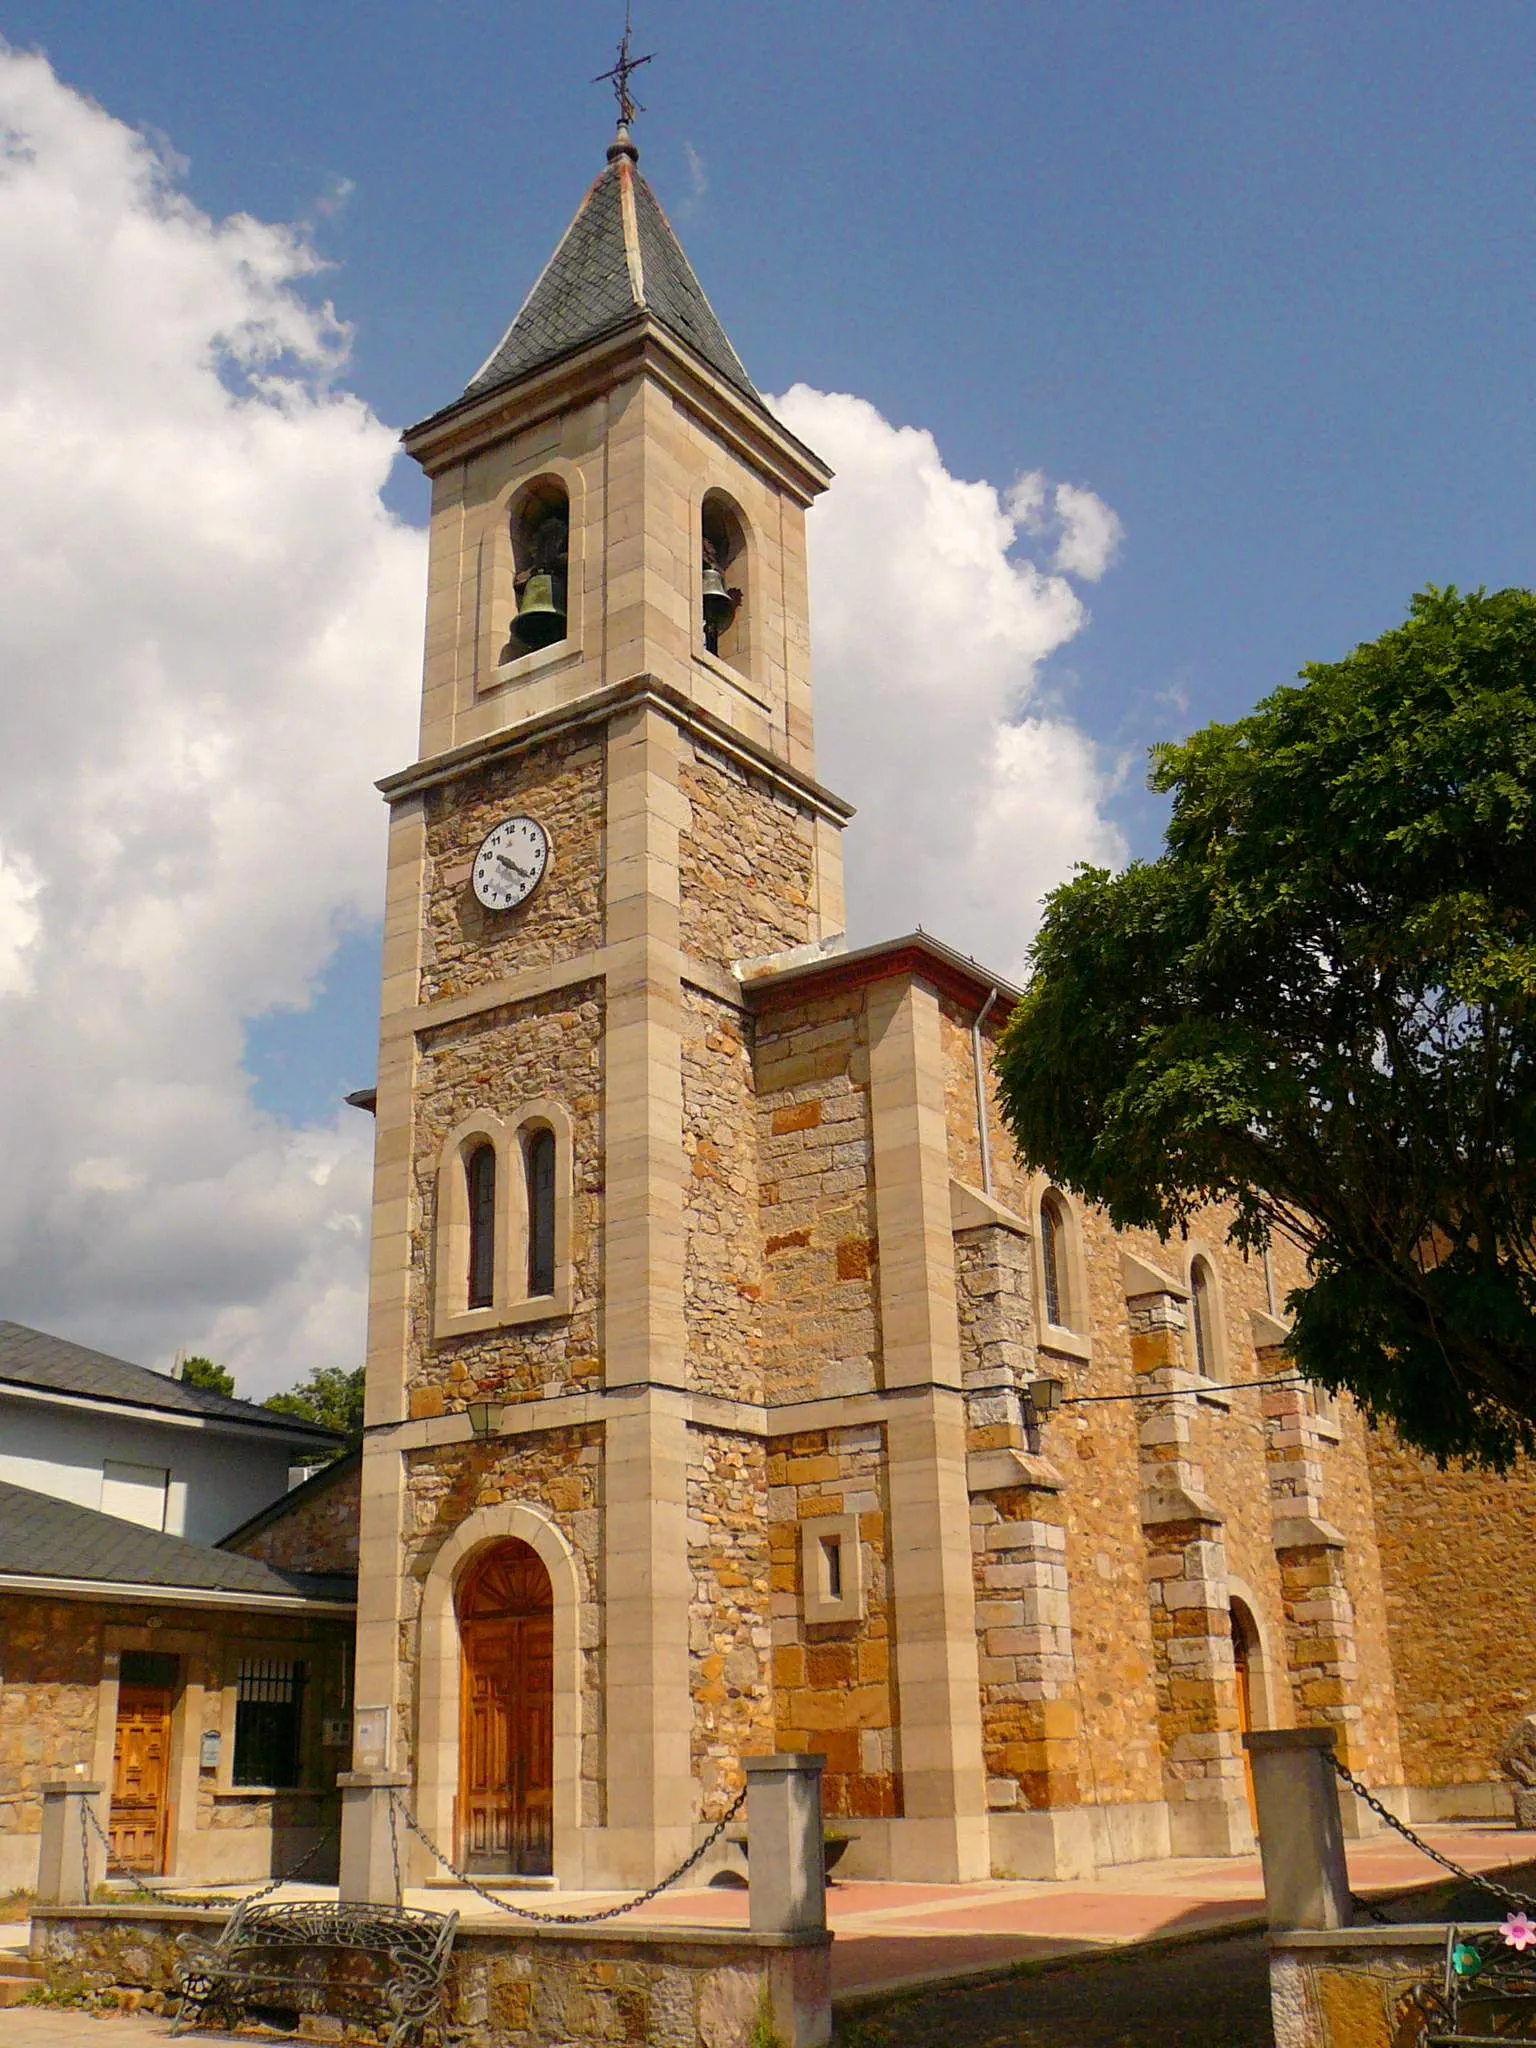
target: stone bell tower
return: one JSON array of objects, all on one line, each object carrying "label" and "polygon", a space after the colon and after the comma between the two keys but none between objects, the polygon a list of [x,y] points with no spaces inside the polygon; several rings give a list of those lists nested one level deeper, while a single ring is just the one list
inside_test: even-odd
[{"label": "stone bell tower", "polygon": [[763,405],[694,276],[620,126],[604,167],[514,321],[461,396],[404,436],[433,485],[420,759],[383,784],[391,815],[377,1115],[354,1768],[401,1773],[422,1824],[447,1853],[485,1872],[640,1886],[669,1868],[724,1806],[742,1751],[773,1748],[766,1586],[731,1565],[732,1528],[761,1518],[762,1448],[728,1433],[737,1405],[761,1401],[751,1059],[734,961],[818,948],[843,927],[839,834],[849,811],[813,780],[804,514],[829,472]]}]

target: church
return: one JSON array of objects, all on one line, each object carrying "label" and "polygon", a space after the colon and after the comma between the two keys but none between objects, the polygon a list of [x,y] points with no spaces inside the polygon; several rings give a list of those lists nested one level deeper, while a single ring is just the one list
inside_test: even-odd
[{"label": "church", "polygon": [[[905,1880],[1078,1877],[1110,1862],[1251,1848],[1242,1729],[1329,1722],[1352,1769],[1413,1817],[1508,1811],[1491,1760],[1536,1687],[1530,1656],[1473,1585],[1524,1598],[1531,1483],[1433,1472],[1288,1371],[1282,1303],[1305,1274],[1290,1247],[1250,1261],[1228,1246],[1221,1216],[1186,1241],[1127,1234],[1021,1168],[997,1110],[990,1063],[1016,990],[926,933],[850,944],[840,877],[851,806],[817,779],[805,522],[830,473],[758,396],[620,129],[562,241],[468,388],[404,437],[433,486],[419,758],[381,785],[390,810],[353,1718],[353,1769],[399,1774],[426,1835],[481,1880],[643,1888],[672,1869],[734,1801],[749,1753],[820,1753],[828,1824],[852,1837],[845,1870]],[[432,1873],[414,1840],[408,1882]]]}]

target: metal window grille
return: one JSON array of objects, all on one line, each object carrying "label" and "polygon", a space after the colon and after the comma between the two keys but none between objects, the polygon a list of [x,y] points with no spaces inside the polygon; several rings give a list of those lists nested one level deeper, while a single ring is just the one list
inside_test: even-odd
[{"label": "metal window grille", "polygon": [[528,1202],[528,1292],[531,1298],[553,1294],[555,1283],[555,1206],[556,1144],[553,1132],[546,1128],[532,1131],[524,1144]]},{"label": "metal window grille", "polygon": [[236,1678],[236,1719],[232,1781],[237,1785],[297,1786],[301,1779],[303,1704],[307,1671],[303,1662],[271,1659],[243,1659]]},{"label": "metal window grille", "polygon": [[490,1307],[494,1300],[496,1176],[496,1154],[491,1144],[481,1144],[473,1152],[467,1164],[467,1183],[470,1229],[468,1287],[468,1307],[474,1309]]}]

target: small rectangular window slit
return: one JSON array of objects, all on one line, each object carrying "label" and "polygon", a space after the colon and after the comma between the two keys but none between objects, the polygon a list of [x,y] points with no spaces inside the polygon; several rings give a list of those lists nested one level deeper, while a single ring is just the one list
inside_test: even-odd
[{"label": "small rectangular window slit", "polygon": [[800,1524],[800,1559],[804,1619],[811,1624],[844,1623],[861,1620],[865,1613],[863,1548],[858,1515],[846,1513],[808,1519]]},{"label": "small rectangular window slit", "polygon": [[829,1601],[840,1602],[843,1598],[842,1542],[841,1537],[822,1537],[821,1542],[825,1574],[825,1596]]}]

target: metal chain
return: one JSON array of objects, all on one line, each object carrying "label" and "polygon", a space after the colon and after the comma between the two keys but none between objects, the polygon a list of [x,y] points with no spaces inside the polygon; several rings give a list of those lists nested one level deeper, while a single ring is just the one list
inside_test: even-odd
[{"label": "metal chain", "polygon": [[[117,1878],[128,1883],[135,1895],[160,1904],[203,1906],[250,1904],[265,1898],[285,1884],[296,1879],[328,1844],[337,1838],[339,1830],[333,1827],[321,1834],[290,1869],[277,1875],[255,1892],[241,1896],[179,1893],[146,1885],[138,1875],[117,1862],[115,1869]],[[114,1873],[113,1848],[89,1799],[81,1799],[81,1829],[83,1888],[88,1888],[89,1854],[88,1824],[94,1830],[106,1853],[106,1869],[108,1876]]]},{"label": "metal chain", "polygon": [[390,1843],[392,1862],[394,1894],[394,1901],[397,1907],[403,1904],[403,1896],[399,1849],[397,1809],[393,1794],[391,1794],[389,1809]]},{"label": "metal chain", "polygon": [[549,1924],[572,1926],[609,1921],[646,1905],[688,1873],[716,1843],[746,1802],[747,1790],[744,1786],[731,1805],[689,1855],[668,1875],[637,1896],[620,1904],[589,1913],[547,1913],[512,1905],[453,1864],[429,1836],[392,1787],[390,1794],[391,1806],[398,1809],[400,1818],[439,1864],[462,1886],[473,1892],[492,1907],[512,1917]]},{"label": "metal chain", "polygon": [[[1330,1758],[1336,1775],[1388,1826],[1455,1877],[1497,1898],[1513,1909],[1536,1912],[1536,1900],[1485,1876],[1480,1876],[1460,1866],[1426,1841],[1394,1814],[1335,1755]],[[1377,1918],[1373,1908],[1366,1907]]]}]

